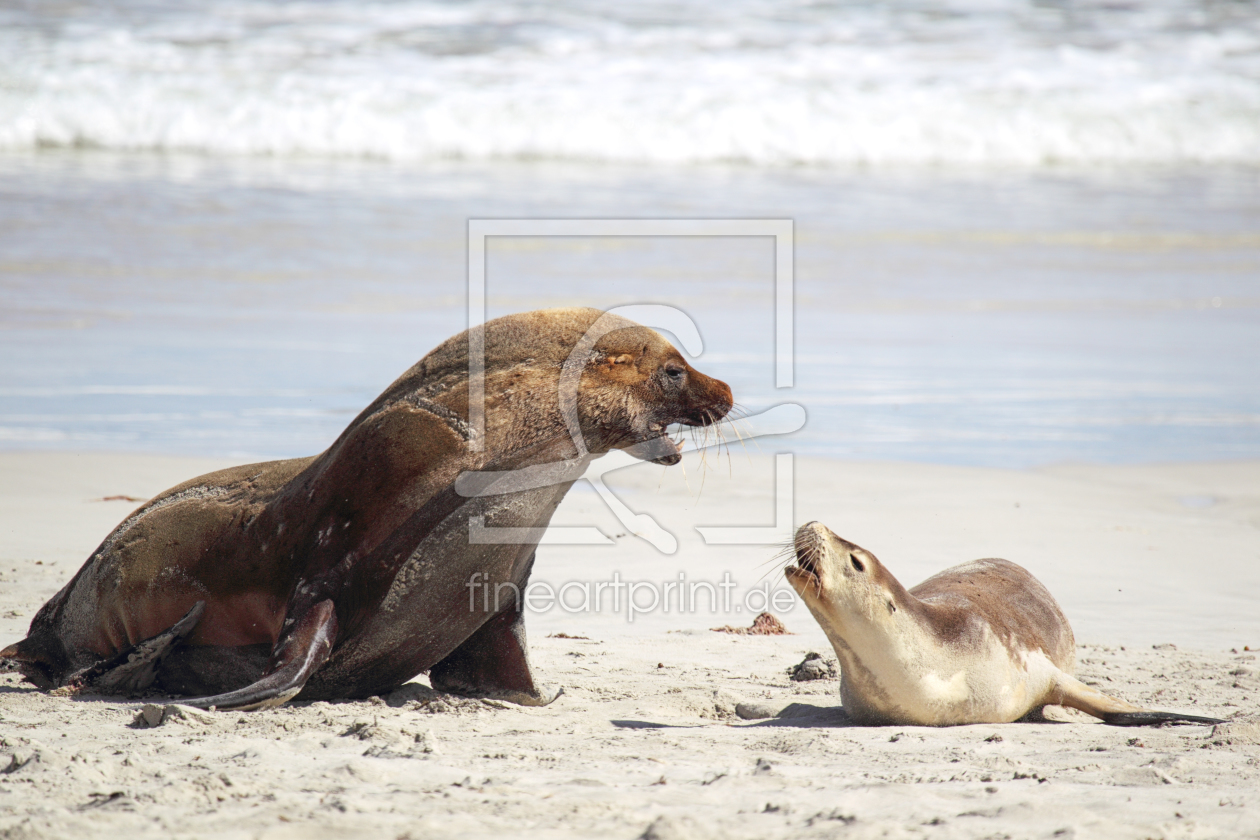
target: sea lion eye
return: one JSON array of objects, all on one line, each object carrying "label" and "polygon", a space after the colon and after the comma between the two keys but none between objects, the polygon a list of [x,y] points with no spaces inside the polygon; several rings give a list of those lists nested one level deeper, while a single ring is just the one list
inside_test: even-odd
[{"label": "sea lion eye", "polygon": [[850,555],[851,563],[855,570],[859,572],[864,572],[864,565],[857,559],[855,555]]},{"label": "sea lion eye", "polygon": [[665,367],[665,373],[671,378],[676,380],[682,377],[685,372],[685,368],[676,364],[670,364]]}]

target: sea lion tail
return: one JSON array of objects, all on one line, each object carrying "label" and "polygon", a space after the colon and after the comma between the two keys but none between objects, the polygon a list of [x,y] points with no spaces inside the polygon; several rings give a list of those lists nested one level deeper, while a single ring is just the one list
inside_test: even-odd
[{"label": "sea lion tail", "polygon": [[1121,726],[1143,726],[1167,723],[1219,724],[1226,721],[1214,718],[1170,712],[1148,710],[1109,696],[1085,684],[1065,673],[1060,673],[1052,703],[1077,709],[1098,718],[1108,725]]}]

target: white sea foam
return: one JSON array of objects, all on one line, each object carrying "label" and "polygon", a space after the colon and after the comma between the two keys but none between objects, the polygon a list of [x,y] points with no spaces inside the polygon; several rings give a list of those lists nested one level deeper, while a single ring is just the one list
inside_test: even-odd
[{"label": "white sea foam", "polygon": [[1166,0],[1129,6],[968,1],[829,5],[733,0],[619,7],[572,0],[545,5],[497,0],[457,4],[418,0],[370,4],[340,0],[316,3],[210,2],[194,4],[134,3],[103,9],[82,5],[0,11],[0,150],[83,147],[240,155],[370,157],[401,160],[534,158],[656,163],[1041,165],[1060,163],[1260,163],[1260,18],[1243,6]]}]

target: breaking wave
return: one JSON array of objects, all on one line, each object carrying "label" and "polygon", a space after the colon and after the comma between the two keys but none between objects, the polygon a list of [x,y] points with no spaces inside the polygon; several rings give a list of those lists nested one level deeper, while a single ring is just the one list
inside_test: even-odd
[{"label": "breaking wave", "polygon": [[881,3],[832,5],[734,0],[662,4],[483,2],[256,2],[155,3],[150,0],[109,6],[42,4],[0,11],[0,151],[76,147],[218,155],[368,157],[402,161],[540,159],[660,163],[734,162],[757,165],[852,165],[1260,164],[1260,19],[1248,6],[1193,2],[1049,5],[1024,2]]}]

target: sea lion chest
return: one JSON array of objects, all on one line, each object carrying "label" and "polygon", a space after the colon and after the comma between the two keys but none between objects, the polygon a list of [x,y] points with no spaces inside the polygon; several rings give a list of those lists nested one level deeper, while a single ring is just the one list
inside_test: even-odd
[{"label": "sea lion chest", "polygon": [[[398,545],[385,547],[396,556],[380,559],[401,561],[377,604],[345,604],[356,622],[338,643],[326,666],[315,677],[319,684],[357,684],[358,676],[369,673],[378,679],[403,681],[441,661],[496,613],[517,608],[529,578],[539,536],[570,486],[570,482],[524,491],[466,499],[410,545],[404,558]],[[376,565],[370,557],[364,565]]]}]

